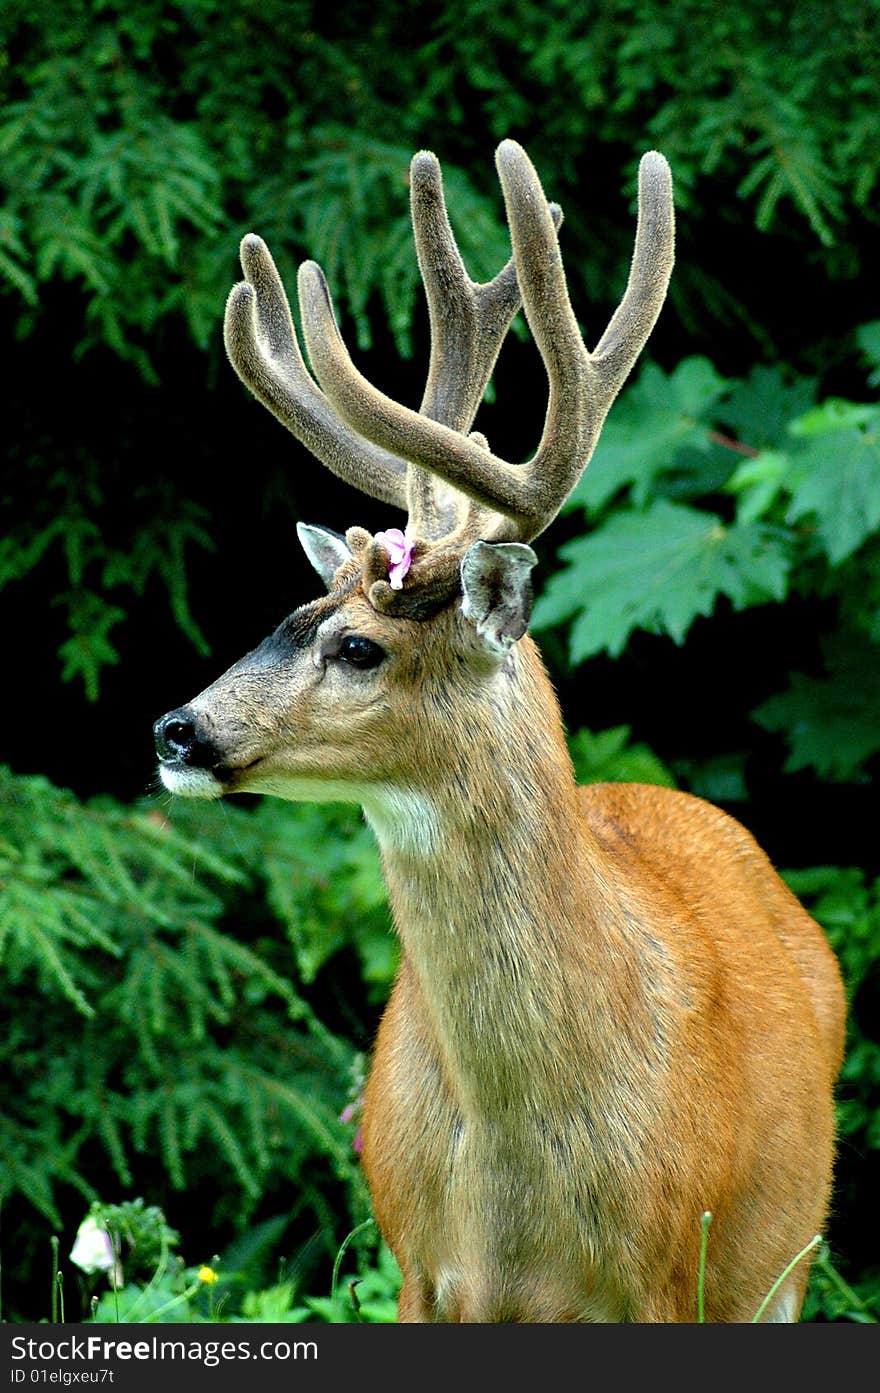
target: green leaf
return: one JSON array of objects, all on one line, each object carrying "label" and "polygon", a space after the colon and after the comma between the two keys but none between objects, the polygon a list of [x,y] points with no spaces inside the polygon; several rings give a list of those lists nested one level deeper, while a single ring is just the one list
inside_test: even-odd
[{"label": "green leaf", "polygon": [[0,247],[0,275],[10,282],[14,286],[27,304],[33,307],[39,303],[39,297],[34,279],[22,266],[22,265]]},{"label": "green leaf", "polygon": [[880,422],[880,408],[871,403],[863,403],[835,397],[828,397],[789,423],[788,433],[797,438],[808,438],[846,429],[872,425]]},{"label": "green leaf", "polygon": [[832,780],[848,780],[860,774],[865,761],[880,750],[880,650],[854,637],[849,641],[840,637],[824,646],[827,675],[821,678],[794,672],[787,690],[772,697],[753,712],[754,719],[764,728],[784,735],[791,750],[784,766],[788,772],[812,767],[820,777]]},{"label": "green leaf", "polygon": [[726,595],[737,609],[785,596],[790,562],[786,540],[779,530],[757,523],[727,527],[718,516],[658,499],[647,511],[623,510],[589,536],[567,543],[559,552],[568,564],[553,576],[535,608],[533,628],[540,630],[574,617],[570,640],[570,659],[575,663],[603,650],[617,657],[635,628],[669,634],[680,644],[695,617],[710,614],[719,595]]},{"label": "green leaf", "polygon": [[714,803],[732,803],[748,801],[748,791],[745,772],[746,752],[732,752],[701,759],[681,759],[675,761],[675,771],[689,791],[699,797]]},{"label": "green leaf", "polygon": [[719,407],[719,418],[734,431],[739,441],[761,452],[771,449],[784,440],[788,424],[794,418],[802,416],[814,402],[816,383],[814,378],[794,378],[779,366],[758,365],[751,370],[747,378],[735,385],[729,396]]},{"label": "green leaf", "polygon": [[738,466],[725,485],[725,491],[737,495],[737,521],[742,524],[755,522],[767,513],[791,481],[791,461],[789,456],[780,451],[765,450],[756,456],[746,460]]},{"label": "green leaf", "polygon": [[820,542],[832,565],[837,565],[853,553],[880,525],[880,434],[848,426],[841,429],[808,435],[805,445],[793,459],[793,490],[786,521],[793,522],[814,516]]},{"label": "green leaf", "polygon": [[705,357],[693,357],[683,360],[669,376],[653,363],[646,363],[636,383],[623,394],[606,423],[591,462],[565,506],[569,509],[579,506],[595,514],[620,490],[632,485],[632,500],[639,506],[650,497],[656,475],[670,470],[679,454],[686,449],[706,452],[710,447],[707,425],[711,409],[730,387]]},{"label": "green leaf", "polygon": [[62,663],[62,681],[72,681],[76,676],[82,679],[87,699],[92,702],[98,699],[101,669],[105,666],[117,664],[119,660],[118,652],[109,637],[110,630],[126,618],[125,613],[121,608],[106,603],[101,596],[87,591],[74,591],[57,597],[54,602],[66,605],[71,636],[60,645],[58,650]]},{"label": "green leaf", "polygon": [[607,781],[636,782],[676,787],[674,778],[648,746],[642,743],[630,743],[630,726],[621,726],[596,732],[583,728],[570,737],[568,742],[577,780],[581,784]]}]

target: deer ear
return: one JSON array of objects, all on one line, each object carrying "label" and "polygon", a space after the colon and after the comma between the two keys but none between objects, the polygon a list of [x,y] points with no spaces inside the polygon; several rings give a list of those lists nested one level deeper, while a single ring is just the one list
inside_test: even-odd
[{"label": "deer ear", "polygon": [[525,632],[531,615],[532,596],[531,571],[537,562],[536,554],[529,546],[519,543],[488,543],[480,541],[470,547],[461,562],[462,613],[473,625],[489,652],[502,657]]},{"label": "deer ear", "polygon": [[328,591],[332,588],[333,580],[337,570],[353,556],[343,536],[329,529],[320,526],[297,523],[296,528],[298,537],[308,559],[323,581]]}]

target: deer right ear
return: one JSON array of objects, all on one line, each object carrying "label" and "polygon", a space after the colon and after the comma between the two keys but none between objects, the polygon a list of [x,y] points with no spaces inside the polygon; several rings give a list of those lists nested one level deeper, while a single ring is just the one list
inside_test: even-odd
[{"label": "deer right ear", "polygon": [[461,563],[462,613],[473,625],[489,652],[502,658],[527,629],[532,607],[531,569],[537,564],[537,556],[530,546],[519,543],[490,543],[479,541],[470,546]]},{"label": "deer right ear", "polygon": [[353,556],[343,536],[331,530],[320,526],[297,523],[296,528],[298,537],[308,559],[323,581],[328,591],[332,588],[334,576],[339,568]]}]

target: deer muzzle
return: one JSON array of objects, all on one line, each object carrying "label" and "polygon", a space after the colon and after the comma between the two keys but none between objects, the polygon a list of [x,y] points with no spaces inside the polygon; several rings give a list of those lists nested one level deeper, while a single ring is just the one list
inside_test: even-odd
[{"label": "deer muzzle", "polygon": [[188,705],[168,713],[156,722],[153,729],[156,750],[159,760],[159,771],[163,784],[171,792],[193,797],[213,798],[223,796],[226,772],[225,757],[204,719]]}]

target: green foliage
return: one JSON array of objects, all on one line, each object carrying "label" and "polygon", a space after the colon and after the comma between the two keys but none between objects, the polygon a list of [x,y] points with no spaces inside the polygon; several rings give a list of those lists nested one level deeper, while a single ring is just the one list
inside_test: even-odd
[{"label": "green foliage", "polygon": [[801,1317],[802,1321],[849,1322],[863,1324],[871,1324],[880,1322],[880,1275],[872,1273],[869,1281],[862,1284],[859,1290],[855,1290],[841,1275],[828,1256],[827,1246],[823,1245],[815,1259]]},{"label": "green foliage", "polygon": [[[389,1323],[395,1321],[401,1274],[390,1250],[374,1235],[349,1250],[349,1239],[342,1244],[333,1267],[334,1278],[328,1294],[307,1295],[297,1278],[283,1274],[271,1285],[254,1285],[224,1257],[214,1259],[215,1265],[187,1266],[178,1250],[181,1238],[166,1227],[161,1210],[151,1209],[164,1229],[162,1249],[154,1254],[152,1265],[146,1263],[135,1281],[128,1274],[117,1290],[110,1273],[99,1279],[101,1287],[108,1281],[110,1289],[97,1292],[92,1299],[90,1315],[98,1323],[152,1323],[156,1321],[179,1323]],[[135,1210],[139,1221],[144,1205],[138,1200],[123,1206],[92,1205],[91,1214],[114,1221],[118,1209]],[[375,1225],[368,1219],[348,1239]],[[136,1222],[137,1238],[144,1225]],[[342,1268],[341,1259],[348,1252],[346,1263]]]},{"label": "green foliage", "polygon": [[[793,539],[780,525],[743,513],[731,519],[688,501],[717,495],[724,486],[746,489],[736,465],[738,443],[721,434],[726,402],[737,384],[723,380],[704,358],[685,359],[669,376],[649,362],[631,387],[625,391],[567,508],[582,508],[594,525],[591,531],[565,544],[559,552],[566,564],[553,575],[536,605],[532,628],[539,631],[573,618],[568,650],[574,663],[603,650],[618,656],[635,628],[667,633],[681,643],[696,617],[711,614],[721,594],[737,609],[784,598],[788,588]],[[768,391],[767,371],[755,376],[756,415]],[[744,394],[741,389],[732,414],[742,420]],[[764,476],[748,481],[752,489],[764,486]],[[752,467],[758,452],[747,446]]]},{"label": "green foliage", "polygon": [[[418,274],[411,242],[406,185],[414,138],[400,144],[401,104],[385,102],[380,121],[353,128],[345,115],[321,104],[340,81],[351,91],[362,88],[360,58],[316,32],[312,5],[271,3],[258,14],[245,4],[141,7],[136,16],[110,0],[95,8],[80,0],[42,29],[23,30],[25,16],[18,6],[8,7],[4,26],[7,43],[26,37],[30,61],[20,65],[0,119],[5,201],[0,272],[27,307],[19,324],[28,333],[40,288],[56,279],[72,281],[85,299],[82,351],[104,342],[157,382],[150,342],[158,323],[169,315],[183,315],[200,347],[216,332],[237,238],[249,227],[258,228],[285,262],[307,253],[321,259],[366,348],[371,341],[368,301],[377,290],[399,347],[407,353]],[[508,254],[497,211],[453,164],[448,175],[449,195],[462,222],[463,246],[479,273],[493,274]],[[277,27],[289,38],[256,73],[243,71],[237,54],[266,48],[266,33]],[[292,85],[298,94],[279,121],[266,121],[265,94]],[[168,60],[185,103],[169,102]],[[235,51],[217,36],[218,19],[237,36]],[[165,44],[172,35],[176,44],[173,60]]]},{"label": "green foliage", "polygon": [[[20,1081],[4,1106],[5,1155],[0,1190],[5,1198],[20,1192],[50,1222],[59,1223],[57,1187],[73,1186],[89,1197],[96,1148],[122,1187],[129,1187],[146,1151],[160,1156],[170,1184],[180,1190],[222,1171],[220,1214],[251,1212],[276,1175],[301,1190],[296,1206],[313,1207],[325,1224],[324,1204],[304,1177],[315,1155],[345,1184],[359,1187],[349,1135],[338,1119],[354,1062],[351,1049],[322,1025],[300,991],[299,964],[312,978],[329,953],[352,942],[376,990],[387,987],[394,959],[376,943],[388,928],[374,859],[372,868],[354,812],[319,813],[265,804],[257,814],[224,809],[220,851],[206,841],[204,807],[198,832],[186,830],[197,819],[189,808],[176,827],[152,805],[128,809],[104,799],[84,805],[42,779],[14,777],[4,770],[0,786],[0,941],[9,1012],[0,1059],[4,1071]],[[265,897],[290,933],[292,952],[246,923],[254,895]],[[321,913],[337,925],[329,946],[318,947]],[[54,1061],[49,1072],[38,1066],[45,1055]],[[267,852],[263,871],[255,845]]]},{"label": "green foliage", "polygon": [[306,1297],[303,1305],[295,1313],[294,1319],[332,1323],[391,1323],[397,1320],[397,1303],[401,1282],[401,1275],[395,1259],[385,1244],[380,1244],[374,1266],[353,1273],[343,1272],[335,1292],[328,1297]]},{"label": "green foliage", "polygon": [[647,361],[632,386],[622,395],[604,426],[591,466],[586,469],[566,505],[567,511],[582,505],[588,516],[597,516],[623,489],[628,490],[633,504],[640,509],[657,492],[657,476],[671,474],[673,459],[693,467],[695,456],[701,469],[709,465],[712,446],[707,425],[717,404],[730,387],[705,357],[695,356],[683,361],[668,375],[656,365]]},{"label": "green foliage", "polygon": [[[389,143],[368,134],[333,126],[320,126],[298,142],[302,155],[296,182],[275,179],[275,188],[261,191],[272,212],[265,234],[273,244],[283,245],[292,235],[322,267],[335,294],[353,317],[359,346],[366,351],[373,344],[369,312],[371,297],[379,290],[387,323],[399,351],[409,357],[412,352],[412,324],[421,281],[414,250],[408,200],[405,195],[413,146]],[[486,196],[476,191],[462,171],[453,166],[443,172],[447,198],[455,213],[461,248],[474,280],[490,280],[510,255],[509,242]]]},{"label": "green foliage", "polygon": [[551,579],[535,611],[534,626],[538,631],[579,612],[570,632],[570,652],[573,663],[604,650],[614,657],[620,654],[634,628],[667,633],[680,643],[696,616],[710,614],[719,595],[726,595],[737,608],[784,597],[788,568],[785,540],[778,531],[756,524],[725,526],[719,516],[657,498],[645,511],[622,510],[591,535],[566,543],[559,552],[568,565]]},{"label": "green foliage", "polygon": [[152,1277],[158,1267],[166,1265],[171,1252],[180,1242],[180,1234],[169,1226],[162,1210],[157,1206],[147,1206],[141,1198],[112,1205],[95,1200],[86,1216],[110,1237],[112,1250],[124,1264],[130,1276],[139,1274],[146,1278]]},{"label": "green foliage", "polygon": [[[618,656],[635,628],[667,633],[681,643],[697,616],[710,614],[723,594],[736,609],[785,598],[792,559],[792,539],[781,526],[743,513],[731,519],[688,501],[715,495],[736,476],[736,444],[717,429],[726,419],[725,405],[737,384],[724,380],[704,358],[685,359],[669,376],[649,362],[621,399],[567,508],[582,508],[594,529],[560,548],[565,565],[552,576],[535,608],[533,627],[538,631],[574,618],[569,634],[569,654],[574,663],[603,650]],[[754,408],[757,421],[770,385],[781,386],[779,375],[765,370],[754,374]],[[733,419],[742,420],[744,390],[731,402]],[[751,481],[753,489],[763,484],[763,478]]]},{"label": "green foliage", "polygon": [[[18,468],[17,489],[0,496],[0,590],[19,587],[51,567],[59,580],[52,604],[64,611],[68,636],[59,646],[62,681],[81,680],[87,700],[97,701],[103,669],[120,661],[113,631],[124,622],[133,597],[143,597],[151,583],[160,585],[177,625],[200,653],[207,654],[208,645],[190,610],[187,568],[190,549],[213,550],[204,510],[192,501],[178,499],[160,485],[144,486],[132,490],[127,481],[102,479],[98,460],[82,451],[73,472],[41,459],[16,460],[19,450],[14,446],[11,453]],[[124,525],[119,524],[114,510],[123,491],[131,502]],[[19,514],[26,499],[26,516]]]},{"label": "green foliage", "polygon": [[792,674],[790,687],[765,701],[753,714],[759,724],[784,736],[790,747],[786,770],[813,769],[824,779],[857,779],[880,748],[880,702],[870,699],[880,688],[880,457],[877,407],[832,397],[808,406],[815,387],[809,379],[788,380],[779,369],[758,368],[745,381],[724,381],[704,359],[687,359],[667,376],[649,362],[626,392],[567,508],[581,509],[591,530],[560,547],[561,567],[551,576],[534,609],[533,628],[538,631],[567,624],[569,659],[574,665],[602,651],[618,657],[636,629],[665,634],[682,644],[695,620],[714,612],[721,596],[736,610],[785,600],[789,593],[838,596],[839,627],[823,639],[824,675]]},{"label": "green foliage", "polygon": [[94,1322],[111,1324],[200,1323],[212,1320],[211,1289],[199,1281],[197,1269],[185,1269],[179,1261],[170,1269],[161,1267],[148,1284],[130,1282],[116,1290],[104,1291],[97,1299],[91,1315]]},{"label": "green foliage", "polygon": [[[301,981],[309,985],[332,955],[349,943],[358,956],[361,976],[373,1000],[383,1001],[396,971],[399,951],[396,938],[390,933],[385,891],[373,837],[354,809],[303,805],[291,816],[280,817],[272,804],[263,803],[246,821],[251,840],[244,854],[262,867],[269,904],[288,932]],[[315,847],[321,846],[321,856],[316,858]]]},{"label": "green foliage", "polygon": [[880,408],[831,398],[788,423],[789,449],[763,451],[733,473],[729,481],[729,490],[742,496],[738,515],[752,519],[769,511],[780,496],[790,496],[784,520],[792,525],[808,518],[810,529],[833,567],[852,555],[880,526],[880,442],[877,435]]},{"label": "green foliage", "polygon": [[844,781],[862,778],[866,762],[880,751],[880,650],[867,644],[863,636],[845,630],[824,642],[825,673],[820,677],[794,672],[788,688],[765,702],[754,711],[755,720],[766,729],[784,734],[790,747],[784,768],[789,772],[812,768],[822,779]]},{"label": "green foliage", "polygon": [[[199,345],[215,332],[237,234],[251,227],[271,236],[276,254],[324,256],[363,345],[369,341],[373,291],[401,347],[407,347],[414,283],[404,229],[406,167],[411,151],[429,143],[447,145],[450,200],[471,251],[492,262],[502,244],[497,195],[482,166],[477,188],[463,174],[473,141],[472,93],[483,102],[482,124],[489,139],[539,124],[564,206],[577,206],[577,162],[584,147],[612,144],[634,155],[652,141],[664,149],[676,171],[682,205],[692,219],[700,215],[702,186],[719,177],[763,232],[801,220],[820,257],[835,250],[848,217],[868,208],[877,177],[870,5],[850,0],[838,7],[830,43],[826,7],[819,3],[720,10],[693,0],[672,7],[653,0],[634,9],[623,0],[581,8],[523,0],[507,12],[483,0],[465,16],[451,3],[404,12],[393,0],[348,15],[329,14],[308,1],[141,4],[134,10],[118,1],[24,4],[5,5],[0,40],[15,60],[2,70],[0,271],[21,308],[21,331],[32,326],[42,287],[60,279],[74,284],[84,299],[82,347],[104,342],[149,375],[155,372],[151,340],[163,318],[182,315]],[[420,28],[420,45],[407,43],[412,22]],[[716,281],[709,298],[725,297],[725,287]]]},{"label": "green foliage", "polygon": [[581,729],[569,738],[569,746],[577,781],[582,784],[607,781],[639,782],[675,787],[675,779],[648,746],[640,742],[630,742],[630,727],[623,726],[597,732]]},{"label": "green foliage", "polygon": [[866,362],[872,370],[868,380],[868,385],[872,387],[880,385],[880,320],[876,320],[861,326],[856,332],[856,341]]},{"label": "green foliage", "polygon": [[[880,1034],[860,1005],[864,993],[869,991],[880,970],[880,879],[870,880],[859,868],[819,867],[785,873],[785,880],[822,925],[838,957],[845,980],[849,1007],[847,1051],[838,1086],[837,1116],[840,1154],[851,1151],[864,1156],[880,1152]],[[830,1260],[826,1250],[817,1261],[803,1318],[863,1322],[880,1320],[880,1269],[876,1266],[855,1275],[846,1272],[845,1258]]]},{"label": "green foliage", "polygon": [[[823,926],[838,956],[845,978],[850,1004],[857,1001],[859,992],[880,965],[880,881],[868,882],[863,872],[855,868],[819,867],[785,874],[787,881]],[[841,1075],[838,1121],[841,1133],[855,1146],[880,1151],[880,1039],[861,1031],[857,1014],[851,1010],[849,1047]]]}]

